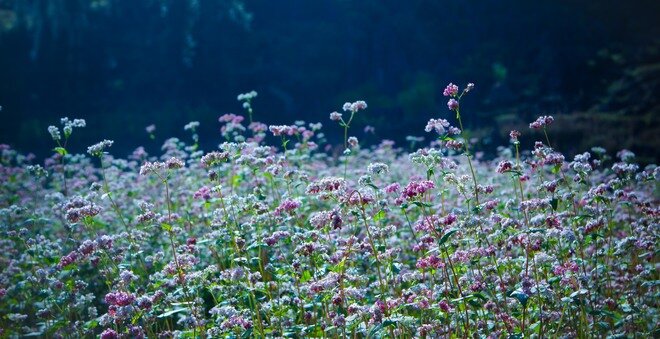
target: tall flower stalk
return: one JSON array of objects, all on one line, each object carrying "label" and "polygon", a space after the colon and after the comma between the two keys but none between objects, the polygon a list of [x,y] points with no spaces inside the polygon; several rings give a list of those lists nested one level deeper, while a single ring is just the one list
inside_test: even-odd
[{"label": "tall flower stalk", "polygon": [[346,179],[348,164],[348,157],[350,156],[351,152],[349,145],[354,148],[357,146],[357,139],[353,137],[349,138],[348,135],[348,131],[350,127],[355,115],[358,111],[366,109],[367,105],[365,101],[357,101],[352,103],[346,102],[343,106],[343,112],[350,112],[349,120],[345,120],[342,113],[334,112],[330,113],[330,120],[334,121],[338,121],[340,126],[344,129],[344,141],[343,145],[344,149],[343,153],[344,157],[344,179]]},{"label": "tall flower stalk", "polygon": [[[448,101],[447,105],[449,109],[456,112],[456,118],[459,124],[461,134],[465,135],[465,130],[463,126],[460,111],[460,101],[462,97],[473,89],[474,89],[474,83],[469,83],[459,96],[458,93],[458,86],[451,83],[445,88],[443,95],[446,96],[451,97]],[[475,199],[475,204],[479,206],[479,190],[475,170],[471,159],[471,155],[469,147],[470,142],[467,137],[464,137],[463,144],[464,150],[469,166],[473,182],[473,188]]]}]

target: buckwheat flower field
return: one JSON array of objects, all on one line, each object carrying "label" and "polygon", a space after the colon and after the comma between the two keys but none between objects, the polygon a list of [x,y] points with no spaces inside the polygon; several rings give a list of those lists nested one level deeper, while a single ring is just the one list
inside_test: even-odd
[{"label": "buckwheat flower field", "polygon": [[[0,337],[209,338],[325,337],[330,338],[605,338],[659,338],[658,243],[660,213],[658,185],[660,170],[654,165],[638,166],[633,152],[621,150],[613,157],[597,146],[569,159],[553,148],[553,116],[543,116],[529,123],[529,130],[511,131],[509,144],[501,146],[495,160],[483,160],[473,152],[471,139],[462,132],[461,105],[473,95],[474,83],[462,87],[450,83],[443,92],[449,109],[418,126],[434,141],[409,153],[385,139],[376,146],[362,146],[351,127],[356,116],[372,114],[364,101],[349,102],[321,122],[269,126],[259,122],[259,112],[251,104],[258,99],[256,91],[238,96],[245,113],[220,116],[221,142],[215,150],[200,150],[197,121],[184,126],[190,138],[166,140],[159,154],[149,154],[139,145],[128,159],[113,156],[113,143],[98,132],[100,143],[88,146],[86,154],[70,154],[78,130],[87,127],[84,119],[64,119],[48,128],[55,152],[42,163],[1,144],[0,172]],[[342,150],[333,156],[323,133],[329,125],[343,132]],[[538,141],[522,145],[521,134]]]}]

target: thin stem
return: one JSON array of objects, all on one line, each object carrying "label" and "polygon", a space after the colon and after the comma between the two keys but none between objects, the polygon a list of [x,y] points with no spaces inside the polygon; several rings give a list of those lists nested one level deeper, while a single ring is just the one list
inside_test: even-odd
[{"label": "thin stem", "polygon": [[[464,142],[464,146],[466,157],[467,157],[474,185],[474,190],[476,205],[479,205],[479,196],[477,180],[474,168],[472,163],[471,158],[470,152],[468,144],[469,144],[469,140],[465,139]],[[465,132],[463,126],[460,114],[460,110],[456,109],[457,118],[462,135]]]}]

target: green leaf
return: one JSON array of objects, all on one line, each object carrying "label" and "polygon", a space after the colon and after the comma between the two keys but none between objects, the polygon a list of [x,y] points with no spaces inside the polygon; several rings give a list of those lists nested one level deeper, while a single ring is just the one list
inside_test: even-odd
[{"label": "green leaf", "polygon": [[260,261],[261,263],[261,258],[259,257],[254,257],[250,258],[250,261],[249,261],[251,265],[255,266],[259,265]]},{"label": "green leaf", "polygon": [[392,263],[391,266],[391,270],[394,274],[398,274],[401,270],[401,266],[403,266],[399,263]]},{"label": "green leaf", "polygon": [[607,322],[599,321],[601,322],[597,322],[596,325],[598,325],[601,329],[606,331],[610,329],[610,327],[608,323]]},{"label": "green leaf", "polygon": [[99,323],[97,319],[93,319],[85,323],[84,327],[89,330],[97,327]]},{"label": "green leaf", "polygon": [[387,319],[373,328],[372,329],[369,333],[369,337],[374,337],[374,335],[383,329],[387,327],[395,325],[396,323],[395,321]]},{"label": "green leaf", "polygon": [[553,211],[556,211],[558,207],[558,199],[554,198],[550,201]]},{"label": "green leaf", "polygon": [[[256,248],[267,247],[264,242],[256,241],[246,248],[247,252],[248,251]],[[253,257],[252,259],[254,259]]]},{"label": "green leaf", "polygon": [[466,301],[471,303],[472,305],[476,307],[482,306],[473,299],[480,299],[484,301],[488,301],[487,297],[482,294],[478,292],[462,297],[456,298],[451,300],[453,304],[454,303],[457,303],[462,301]]},{"label": "green leaf", "polygon": [[524,233],[545,233],[546,231],[546,229],[540,228],[531,228]]},{"label": "green leaf", "polygon": [[549,278],[547,282],[549,283],[547,284],[553,284],[560,281],[561,279],[561,277],[560,277],[554,276],[556,277]]},{"label": "green leaf", "polygon": [[516,298],[523,306],[526,306],[529,296],[525,293],[519,290],[515,290],[517,291],[513,291],[510,295],[510,297]]},{"label": "green leaf", "polygon": [[337,264],[330,267],[329,270],[333,272],[342,272],[344,268],[346,260],[346,258],[344,258]]},{"label": "green leaf", "polygon": [[423,208],[425,207],[430,208],[432,207],[431,204],[425,203],[424,202],[414,201],[413,204]]},{"label": "green leaf", "polygon": [[589,214],[581,214],[583,215],[578,215],[572,218],[573,222],[574,222],[577,224],[581,223],[584,220],[588,218],[592,218],[593,216]]},{"label": "green leaf", "polygon": [[558,174],[560,172],[561,166],[562,165],[555,165],[551,168],[551,172],[554,174]]},{"label": "green leaf", "polygon": [[185,308],[176,308],[178,309],[173,309],[161,314],[156,317],[158,318],[163,318],[168,317],[174,314],[188,310]]},{"label": "green leaf", "polygon": [[450,229],[443,235],[439,241],[439,245],[442,245],[446,243],[450,237],[458,231],[458,229],[457,228],[453,228],[451,229]]},{"label": "green leaf", "polygon": [[172,225],[171,225],[167,223],[162,223],[161,226],[162,229],[166,231],[171,232],[172,230]]},{"label": "green leaf", "polygon": [[448,141],[453,140],[455,139],[451,137],[447,134],[444,135],[438,138],[443,141]]},{"label": "green leaf", "polygon": [[307,282],[307,281],[311,280],[312,276],[310,272],[311,271],[305,270],[300,278],[300,282],[303,283]]},{"label": "green leaf", "polygon": [[40,331],[34,331],[36,332],[31,332],[23,335],[23,337],[43,337],[44,335],[44,333]]},{"label": "green leaf", "polygon": [[240,184],[242,180],[241,176],[237,175],[235,175],[231,177],[231,185],[234,186],[240,186]]},{"label": "green leaf", "polygon": [[57,147],[53,149],[54,151],[63,156],[68,154],[67,150],[65,148],[61,147]]},{"label": "green leaf", "polygon": [[386,217],[386,214],[384,210],[381,210],[372,217],[374,222],[376,222],[376,223],[382,220]]},{"label": "green leaf", "polygon": [[481,293],[479,292],[475,292],[477,293],[473,293],[472,296],[474,296],[476,298],[483,300],[483,301],[487,301],[489,299]]},{"label": "green leaf", "polygon": [[581,289],[572,293],[571,292],[570,298],[575,298],[579,296],[586,295],[588,292],[589,291],[585,289]]}]

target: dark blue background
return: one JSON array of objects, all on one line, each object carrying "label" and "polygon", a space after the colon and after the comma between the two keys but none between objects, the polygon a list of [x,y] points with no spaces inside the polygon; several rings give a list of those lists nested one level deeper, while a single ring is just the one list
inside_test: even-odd
[{"label": "dark blue background", "polygon": [[[554,114],[560,117],[553,132],[559,147],[572,153],[597,144],[611,149],[628,146],[651,161],[657,158],[658,141],[659,25],[660,2],[650,0],[628,1],[523,1],[501,0],[443,1],[413,0],[297,0],[287,1],[153,0],[131,1],[107,0],[1,0],[0,5],[0,97],[1,113],[0,143],[8,143],[21,150],[47,155],[52,145],[45,129],[63,116],[87,119],[88,128],[75,132],[73,148],[83,149],[102,138],[115,139],[114,153],[124,155],[140,144],[154,150],[165,137],[183,135],[183,125],[192,119],[201,121],[201,142],[207,150],[220,143],[218,116],[228,112],[242,112],[235,95],[254,89],[260,92],[255,104],[255,119],[271,124],[291,123],[295,120],[324,123],[327,136],[336,141],[341,131],[328,120],[329,113],[340,108],[344,101],[366,99],[370,108],[359,116],[353,134],[363,139],[362,128],[368,124],[376,127],[377,138],[392,138],[401,144],[407,135],[422,135],[425,122],[432,117],[451,118],[441,91],[448,82],[477,83],[476,91],[462,104],[467,125],[484,143],[478,147],[488,151],[505,141],[509,128],[522,128],[540,114]],[[143,128],[152,123],[157,125],[156,141],[149,140]],[[523,141],[533,141],[534,135],[525,134]]]}]

